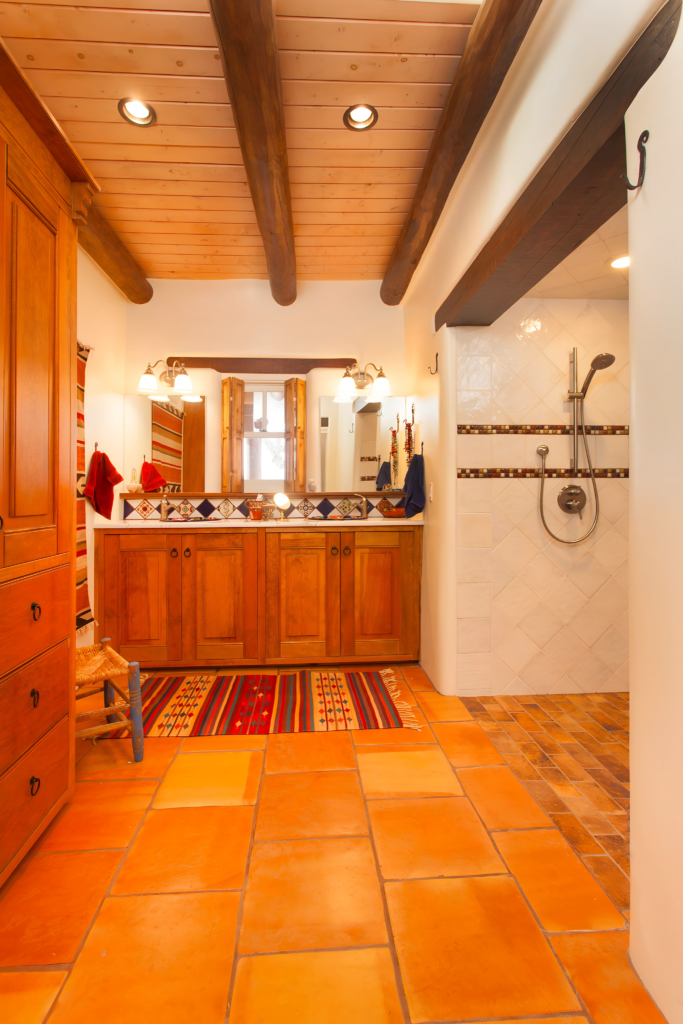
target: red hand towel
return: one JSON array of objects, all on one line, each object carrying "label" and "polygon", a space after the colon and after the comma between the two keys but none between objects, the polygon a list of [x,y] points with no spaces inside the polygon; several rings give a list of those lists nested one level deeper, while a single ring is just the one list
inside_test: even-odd
[{"label": "red hand towel", "polygon": [[154,465],[148,462],[143,462],[140,477],[142,487],[145,492],[153,491],[161,487],[167,486],[167,482],[159,473]]},{"label": "red hand towel", "polygon": [[123,479],[104,452],[95,451],[91,459],[87,482],[83,494],[90,499],[95,510],[106,518],[110,520],[114,496],[114,486],[122,481]]}]

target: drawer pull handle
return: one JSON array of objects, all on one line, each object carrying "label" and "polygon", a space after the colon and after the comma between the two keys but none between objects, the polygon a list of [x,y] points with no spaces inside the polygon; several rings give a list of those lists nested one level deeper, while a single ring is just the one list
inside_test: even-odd
[{"label": "drawer pull handle", "polygon": [[183,553],[184,555],[184,557],[190,557],[191,555],[191,550],[188,548],[186,548]]},{"label": "drawer pull handle", "polygon": [[171,557],[177,558],[178,556],[178,552],[177,548],[173,548],[170,553],[171,555]]},{"label": "drawer pull handle", "polygon": [[40,604],[36,602],[32,602],[31,607],[34,621],[38,621],[41,617],[42,611]]},{"label": "drawer pull handle", "polygon": [[4,521],[2,516],[0,516],[0,529],[1,531],[4,525]]},{"label": "drawer pull handle", "polygon": [[343,553],[346,557],[347,556],[351,554],[351,550],[350,547],[346,546],[343,551]]},{"label": "drawer pull handle", "polygon": [[31,795],[36,796],[40,788],[41,780],[37,776],[32,776],[30,780]]},{"label": "drawer pull handle", "polygon": [[39,691],[35,688],[33,688],[30,693],[32,700],[34,709],[38,707],[40,696]]},{"label": "drawer pull handle", "polygon": [[331,548],[331,554],[334,556],[338,555],[339,551],[339,550],[336,546]]}]

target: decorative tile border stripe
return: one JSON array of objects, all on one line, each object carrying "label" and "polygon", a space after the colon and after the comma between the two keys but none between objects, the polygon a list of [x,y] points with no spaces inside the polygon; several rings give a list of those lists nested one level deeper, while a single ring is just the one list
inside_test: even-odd
[{"label": "decorative tile border stripe", "polygon": [[[466,469],[457,469],[457,478],[462,479],[524,478],[540,479],[541,473],[540,468],[498,468]],[[586,468],[577,471],[570,469],[547,469],[545,475],[547,479],[556,478],[590,478],[591,474]],[[629,468],[595,468],[595,478],[629,478]]]},{"label": "decorative tile border stripe", "polygon": [[[528,424],[510,425],[484,424],[459,424],[457,428],[458,434],[510,434],[545,435],[573,435],[573,428],[567,424],[545,425]],[[590,435],[629,435],[629,425],[586,425],[586,432]]]},{"label": "decorative tile border stripe", "polygon": [[[169,520],[175,522],[184,521],[189,522],[246,519],[250,516],[247,505],[248,497],[238,504],[229,499],[210,499],[199,496],[195,498],[185,498],[178,502],[175,509],[169,516]],[[333,519],[349,519],[360,518],[360,512],[350,501],[347,495],[334,495],[330,498],[317,496],[313,493],[309,493],[304,497],[297,496],[285,514],[287,518]],[[160,519],[160,494],[151,494],[138,498],[123,498],[123,520],[155,521]],[[405,498],[401,492],[377,492],[377,501],[369,500],[368,518],[383,518],[386,510],[399,504]],[[264,519],[273,518],[273,510],[264,510]]]}]

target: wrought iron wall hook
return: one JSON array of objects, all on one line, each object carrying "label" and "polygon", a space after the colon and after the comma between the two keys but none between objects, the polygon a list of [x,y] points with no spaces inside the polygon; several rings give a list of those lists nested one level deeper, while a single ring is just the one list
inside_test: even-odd
[{"label": "wrought iron wall hook", "polygon": [[649,131],[645,130],[641,134],[638,141],[637,146],[640,156],[639,174],[637,183],[634,185],[630,183],[627,174],[622,174],[620,177],[625,183],[628,190],[638,190],[643,184],[645,175],[646,163],[646,154],[645,143],[647,143],[649,138]]},{"label": "wrought iron wall hook", "polygon": [[431,372],[431,366],[428,366],[428,369],[431,375],[435,375],[438,371],[438,352],[436,353],[435,362],[435,370]]}]

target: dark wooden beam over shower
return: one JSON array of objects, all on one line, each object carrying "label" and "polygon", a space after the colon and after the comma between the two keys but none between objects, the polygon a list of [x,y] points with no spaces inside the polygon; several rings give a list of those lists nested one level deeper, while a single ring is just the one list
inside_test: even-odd
[{"label": "dark wooden beam over shower", "polygon": [[296,298],[296,269],[293,224],[282,92],[273,0],[209,0],[236,129],[255,211],[264,246],[272,295],[280,305],[290,305]]},{"label": "dark wooden beam over shower", "polygon": [[625,184],[618,177],[624,170],[620,152],[623,147],[623,117],[639,91],[659,66],[669,50],[680,21],[682,0],[669,0],[655,16],[599,92],[573,124],[435,314],[435,326],[489,326],[626,202]]},{"label": "dark wooden beam over shower", "polygon": [[78,223],[78,243],[128,299],[135,304],[145,304],[153,297],[153,288],[136,262],[105,219],[101,216],[96,208],[88,204],[84,204],[80,216],[73,216]]},{"label": "dark wooden beam over shower", "polygon": [[169,366],[175,360],[184,363],[187,368],[206,368],[213,369],[220,373],[288,374],[297,375],[304,375],[316,368],[337,368],[341,369],[352,366],[356,361],[356,357],[343,357],[327,358],[309,357],[289,358],[269,357],[195,356],[187,357],[179,355],[165,357]]},{"label": "dark wooden beam over shower", "polygon": [[540,5],[541,0],[485,0],[475,21],[439,120],[411,206],[391,257],[380,290],[381,299],[390,306],[400,303],[429,241],[455,181]]}]

